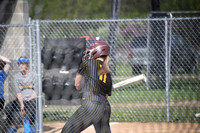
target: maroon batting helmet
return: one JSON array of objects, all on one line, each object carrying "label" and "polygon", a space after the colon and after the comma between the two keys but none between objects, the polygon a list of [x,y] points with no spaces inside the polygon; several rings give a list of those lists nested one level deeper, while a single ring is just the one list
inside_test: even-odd
[{"label": "maroon batting helmet", "polygon": [[93,43],[86,49],[86,51],[84,53],[84,59],[95,59],[101,56],[105,55],[109,55],[110,48],[108,44],[104,41],[97,41]]}]

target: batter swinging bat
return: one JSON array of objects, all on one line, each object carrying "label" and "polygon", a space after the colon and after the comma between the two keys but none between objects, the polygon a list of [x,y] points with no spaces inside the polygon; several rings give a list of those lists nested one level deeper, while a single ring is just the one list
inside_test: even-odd
[{"label": "batter swinging bat", "polygon": [[143,74],[136,76],[125,80],[117,83],[113,85],[113,89],[112,87],[113,90],[119,88],[132,84],[143,80],[146,82],[146,76]]}]

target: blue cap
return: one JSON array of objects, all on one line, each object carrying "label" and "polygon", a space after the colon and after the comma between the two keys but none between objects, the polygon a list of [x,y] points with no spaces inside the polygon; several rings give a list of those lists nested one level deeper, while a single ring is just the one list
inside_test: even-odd
[{"label": "blue cap", "polygon": [[28,59],[25,57],[20,57],[17,62],[17,64],[21,63],[25,63],[28,64],[29,63],[29,59]]}]

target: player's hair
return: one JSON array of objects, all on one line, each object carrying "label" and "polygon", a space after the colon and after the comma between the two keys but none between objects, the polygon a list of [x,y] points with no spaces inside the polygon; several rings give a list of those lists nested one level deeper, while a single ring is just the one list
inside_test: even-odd
[{"label": "player's hair", "polygon": [[109,56],[104,55],[102,56],[101,56],[104,60],[103,64],[101,69],[98,70],[98,75],[103,75],[101,74],[109,73]]}]

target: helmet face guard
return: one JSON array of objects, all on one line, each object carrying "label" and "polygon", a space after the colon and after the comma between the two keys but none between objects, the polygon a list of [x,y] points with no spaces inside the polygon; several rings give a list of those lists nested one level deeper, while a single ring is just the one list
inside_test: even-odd
[{"label": "helmet face guard", "polygon": [[99,57],[104,55],[108,56],[109,54],[110,48],[106,42],[102,41],[99,41],[92,43],[85,51],[83,54],[84,54],[83,59],[83,60],[90,59],[95,59]]},{"label": "helmet face guard", "polygon": [[29,59],[28,59],[25,57],[20,57],[17,62],[18,65],[22,63],[25,64],[29,64]]},{"label": "helmet face guard", "polygon": [[89,59],[90,57],[90,51],[91,50],[87,49],[83,52],[83,55],[82,59],[83,61]]}]

